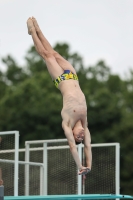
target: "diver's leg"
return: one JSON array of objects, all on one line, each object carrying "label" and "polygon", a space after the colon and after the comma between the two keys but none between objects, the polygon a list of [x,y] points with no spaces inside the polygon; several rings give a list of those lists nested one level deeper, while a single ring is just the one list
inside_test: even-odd
[{"label": "diver's leg", "polygon": [[36,31],[33,23],[31,18],[30,17],[27,21],[28,34],[31,35],[35,46],[35,48],[39,55],[43,57],[45,59],[47,52],[47,51],[43,46],[36,33]]},{"label": "diver's leg", "polygon": [[54,56],[57,62],[62,68],[64,70],[69,70],[73,73],[76,74],[76,70],[74,68],[70,63],[71,62],[69,62],[65,59],[57,52],[56,53],[55,51]]},{"label": "diver's leg", "polygon": [[28,32],[32,37],[36,50],[41,57],[45,60],[49,73],[53,79],[54,79],[61,75],[63,72],[62,68],[59,66],[54,56],[45,49],[37,35],[33,22],[31,18],[30,17],[27,21]]},{"label": "diver's leg", "polygon": [[45,37],[42,32],[38,24],[37,20],[33,17],[32,18],[32,19],[34,26],[36,30],[36,32],[39,38],[42,43],[42,44],[47,51],[49,51],[49,53],[53,53],[54,51],[54,50],[51,45]]},{"label": "diver's leg", "polygon": [[57,62],[63,70],[69,70],[76,74],[76,72],[72,65],[57,52],[54,50],[48,41],[43,34],[38,24],[36,19],[33,17],[32,18],[34,25],[35,28],[37,33],[38,37],[40,40],[45,49],[51,53],[52,53],[55,58]]}]

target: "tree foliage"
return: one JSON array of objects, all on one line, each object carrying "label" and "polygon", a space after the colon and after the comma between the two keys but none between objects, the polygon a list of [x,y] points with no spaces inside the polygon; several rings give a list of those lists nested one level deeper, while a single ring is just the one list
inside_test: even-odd
[{"label": "tree foliage", "polygon": [[[42,59],[36,52],[34,47],[31,47],[26,54],[25,59],[25,66],[19,66],[15,60],[9,55],[1,60],[7,67],[6,72],[0,71],[0,131],[19,130],[20,134],[20,146],[23,147],[26,140],[61,138],[65,138],[61,125],[61,117],[60,113],[62,108],[62,97],[59,91],[55,88],[47,70],[45,63]],[[88,123],[92,139],[92,143],[111,142],[119,142],[121,146],[121,193],[132,194],[133,178],[133,158],[133,121],[132,123],[133,115],[133,71],[129,70],[129,76],[123,81],[119,75],[111,74],[110,69],[102,59],[93,66],[85,67],[81,56],[76,53],[71,53],[70,48],[68,44],[57,44],[54,48],[57,51],[65,58],[72,63],[76,70],[79,77],[81,87],[86,97],[88,109]]]}]

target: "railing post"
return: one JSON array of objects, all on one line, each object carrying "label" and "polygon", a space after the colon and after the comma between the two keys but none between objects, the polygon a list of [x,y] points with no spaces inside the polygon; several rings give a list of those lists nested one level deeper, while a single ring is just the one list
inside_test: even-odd
[{"label": "railing post", "polygon": [[115,150],[116,154],[116,157],[115,155],[116,161],[116,165],[115,178],[116,190],[116,194],[120,194],[120,145],[118,142],[116,145],[116,152]]},{"label": "railing post", "polygon": [[14,172],[14,196],[18,196],[18,186],[19,172],[19,162],[18,164],[19,158],[19,132],[17,131],[15,131],[15,157]]},{"label": "railing post", "polygon": [[[29,164],[26,164],[25,167],[25,195],[28,196],[29,194]],[[25,162],[29,162],[29,158],[30,154],[29,156],[30,152],[29,149],[29,144],[26,144],[25,158]]]},{"label": "railing post", "polygon": [[[82,176],[81,175],[77,175],[78,177],[78,195],[81,195],[82,193]],[[78,147],[78,152],[80,161],[82,162],[82,144],[79,144]]]},{"label": "railing post", "polygon": [[42,174],[44,174],[44,170],[43,166],[40,166],[40,195],[43,195],[43,184],[44,186],[43,181],[44,183],[43,179],[44,175]]},{"label": "railing post", "polygon": [[43,195],[47,195],[47,183],[48,185],[47,176],[48,176],[47,173],[48,172],[47,169],[47,144],[45,141],[43,144],[43,164],[44,166],[43,171],[44,169],[43,178]]}]

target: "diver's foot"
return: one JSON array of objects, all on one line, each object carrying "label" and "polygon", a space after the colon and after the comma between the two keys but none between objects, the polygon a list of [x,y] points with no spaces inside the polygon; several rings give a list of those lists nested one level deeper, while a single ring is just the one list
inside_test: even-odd
[{"label": "diver's foot", "polygon": [[33,23],[32,18],[29,18],[27,21],[28,34],[31,35],[34,30],[35,32],[35,28]]},{"label": "diver's foot", "polygon": [[32,18],[32,19],[36,32],[40,32],[41,30],[36,19],[33,17]]}]

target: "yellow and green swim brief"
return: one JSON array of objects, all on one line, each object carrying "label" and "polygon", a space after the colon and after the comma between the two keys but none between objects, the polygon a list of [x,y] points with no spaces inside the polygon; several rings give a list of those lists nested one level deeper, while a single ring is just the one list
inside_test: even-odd
[{"label": "yellow and green swim brief", "polygon": [[63,74],[59,76],[53,81],[56,87],[58,88],[59,83],[64,80],[67,80],[71,79],[79,81],[78,80],[78,76],[70,71],[71,70],[64,70],[64,73]]}]

